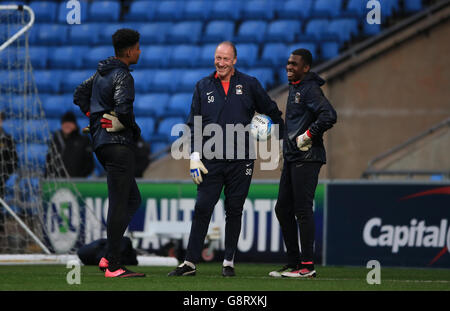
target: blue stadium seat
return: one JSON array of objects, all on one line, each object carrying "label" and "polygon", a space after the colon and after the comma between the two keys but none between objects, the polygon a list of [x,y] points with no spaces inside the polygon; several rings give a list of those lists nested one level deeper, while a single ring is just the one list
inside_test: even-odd
[{"label": "blue stadium seat", "polygon": [[69,28],[69,32],[70,44],[79,45],[86,45],[90,44],[95,45],[99,43],[99,39],[100,33],[104,25],[89,23],[83,23],[79,25],[72,25]]},{"label": "blue stadium seat", "polygon": [[169,34],[173,25],[171,22],[156,22],[152,23],[143,23],[136,27],[140,34],[140,44],[160,44],[166,42],[167,35]]},{"label": "blue stadium seat", "polygon": [[155,120],[151,117],[136,117],[135,120],[136,122],[139,126],[141,130],[141,134],[142,138],[146,141],[149,141],[155,131]]},{"label": "blue stadium seat", "polygon": [[150,89],[154,92],[168,92],[170,93],[174,91],[179,87],[178,83],[180,78],[180,74],[178,70],[157,70],[154,74],[153,78],[150,84]]},{"label": "blue stadium seat", "polygon": [[321,45],[321,58],[325,60],[328,60],[337,57],[339,54],[339,45],[338,43],[334,41],[329,41],[331,42],[322,42]]},{"label": "blue stadium seat", "polygon": [[176,93],[172,95],[168,103],[168,104],[165,115],[168,116],[169,114],[172,116],[180,116],[185,119],[188,115],[190,111],[192,100],[192,92],[188,93]]},{"label": "blue stadium seat", "polygon": [[214,57],[215,51],[217,44],[206,44],[201,47],[201,50],[200,55],[198,61],[198,66],[213,66],[214,62]]},{"label": "blue stadium seat", "polygon": [[83,65],[83,60],[82,56],[88,54],[88,47],[84,46],[66,46],[62,47],[58,47],[52,50],[51,55],[48,61],[50,68],[55,69],[80,69]]},{"label": "blue stadium seat", "polygon": [[210,74],[211,70],[207,69],[192,69],[190,70],[186,70],[181,73],[181,77],[179,83],[178,81],[178,86],[176,89],[177,92],[193,92],[196,84],[198,81]]},{"label": "blue stadium seat", "polygon": [[114,55],[114,50],[112,46],[96,46],[89,50],[89,51],[90,52],[85,54],[83,59],[85,68],[93,68],[91,69],[97,68],[99,61],[104,60],[109,57]]},{"label": "blue stadium seat", "polygon": [[146,93],[152,91],[151,87],[151,83],[153,79],[155,72],[155,70],[148,70],[138,69],[140,70],[135,70],[131,72],[132,75],[134,79],[135,89],[136,93]]},{"label": "blue stadium seat", "polygon": [[244,21],[240,26],[237,34],[235,38],[236,42],[259,43],[261,43],[265,38],[267,27],[267,23],[264,21],[249,20],[251,21]]},{"label": "blue stadium seat", "polygon": [[49,118],[47,117],[49,131],[52,133],[60,129],[60,119],[61,115],[57,116],[59,117]]},{"label": "blue stadium seat", "polygon": [[158,3],[154,1],[132,1],[128,12],[124,17],[125,22],[126,21],[150,21],[155,19],[156,11],[156,10]]},{"label": "blue stadium seat", "polygon": [[342,0],[315,0],[313,8],[311,12],[312,16],[312,17],[319,18],[332,18],[340,15],[340,14],[342,10]]},{"label": "blue stadium seat", "polygon": [[[68,1],[61,1],[57,10],[57,21],[62,24],[67,24],[67,19],[69,14],[70,19],[74,17],[73,12],[74,7],[67,8]],[[81,24],[88,22],[89,4],[88,0],[78,0],[80,4],[80,20]],[[95,22],[95,19],[92,21]]]},{"label": "blue stadium seat", "polygon": [[[32,65],[34,69],[44,69],[47,67],[49,55],[47,47],[38,47],[30,46],[28,51],[28,55],[30,59]],[[17,59],[20,63],[25,61],[25,54],[24,50],[20,50],[18,54],[17,55]],[[5,52],[4,50],[0,56],[1,57]]]},{"label": "blue stadium seat", "polygon": [[286,64],[288,58],[291,52],[292,51],[288,50],[286,44],[282,43],[266,43],[263,48],[260,63],[261,66],[271,66],[275,67]]},{"label": "blue stadium seat", "polygon": [[58,4],[54,2],[48,1],[34,1],[29,4],[30,8],[34,11],[35,17],[36,22],[40,23],[43,22],[52,22],[56,21]]},{"label": "blue stadium seat", "polygon": [[242,1],[232,0],[217,0],[219,1],[214,1],[212,11],[210,17],[217,20],[238,20],[241,16],[242,5]]},{"label": "blue stadium seat", "polygon": [[353,37],[351,36],[355,36],[359,33],[358,27],[358,23],[356,19],[350,18],[341,18],[339,19],[335,19],[329,22],[327,27],[327,31],[321,35],[321,40],[336,40],[341,43],[348,41]]},{"label": "blue stadium seat", "polygon": [[213,1],[203,0],[195,0],[191,1],[187,1],[185,5],[184,16],[182,17],[186,20],[207,20],[209,17],[211,12],[212,6]]},{"label": "blue stadium seat", "polygon": [[173,48],[170,60],[170,65],[173,67],[183,68],[190,67],[194,67],[198,63],[198,59],[200,56],[200,48],[195,45],[177,45],[173,47]]},{"label": "blue stadium seat", "polygon": [[394,13],[399,11],[400,9],[400,5],[399,0],[383,0],[385,1],[380,1],[381,7],[381,17],[382,21],[386,20],[387,18],[392,16]]},{"label": "blue stadium seat", "polygon": [[280,84],[287,84],[288,82],[286,70],[285,68],[281,68],[277,70],[277,75],[278,77],[277,82]]},{"label": "blue stadium seat", "polygon": [[328,19],[312,19],[307,23],[304,34],[300,35],[300,40],[305,41],[320,41],[323,35],[327,32],[329,23]]},{"label": "blue stadium seat", "polygon": [[270,68],[251,68],[253,69],[249,69],[246,73],[251,76],[255,77],[260,82],[263,87],[263,88],[267,89],[269,86],[274,84],[274,74],[272,69]]},{"label": "blue stadium seat", "polygon": [[50,132],[48,129],[48,125],[46,120],[44,119],[40,119],[42,120],[29,120],[23,123],[24,129],[25,139],[29,142],[44,144],[48,143],[50,139]]},{"label": "blue stadium seat", "polygon": [[65,45],[68,41],[68,25],[50,24],[38,24],[34,27],[35,29],[35,38],[36,42],[40,45]]},{"label": "blue stadium seat", "polygon": [[252,66],[257,62],[258,58],[258,46],[257,44],[247,43],[238,43],[237,45],[236,43],[236,48],[238,55],[237,65],[240,66],[246,67],[247,66]]},{"label": "blue stadium seat", "polygon": [[403,2],[404,4],[404,9],[406,13],[415,13],[421,11],[424,7],[422,1],[423,0],[408,0]]},{"label": "blue stadium seat", "polygon": [[68,97],[67,95],[52,95],[50,94],[41,99],[44,112],[47,118],[60,118],[64,113],[72,108],[73,104],[73,96]]},{"label": "blue stadium seat", "polygon": [[178,128],[179,130],[180,128],[181,127],[176,127],[176,125],[181,124],[185,124],[185,119],[181,117],[169,117],[160,121],[159,125],[158,123],[158,128],[156,133],[159,134],[167,135],[168,138],[170,142],[172,142],[179,138],[178,136],[171,136],[172,131],[173,129],[176,133]]},{"label": "blue stadium seat", "polygon": [[379,24],[373,24],[363,23],[363,29],[362,31],[363,35],[367,36],[371,36],[378,35],[382,30],[381,25]]},{"label": "blue stadium seat", "polygon": [[266,37],[266,41],[275,42],[293,42],[296,38],[301,32],[301,21],[297,20],[276,20],[269,24]]},{"label": "blue stadium seat", "polygon": [[264,20],[270,20],[274,18],[274,5],[271,1],[253,0],[249,0],[251,1],[246,1],[244,6],[242,10],[242,18],[245,20],[257,19],[259,20],[263,19]]},{"label": "blue stadium seat", "polygon": [[168,93],[149,93],[145,94],[137,94],[135,99],[134,106],[134,110],[136,115],[141,116],[146,116],[159,117],[163,114],[167,107],[168,103],[170,97]]},{"label": "blue stadium seat", "polygon": [[[295,50],[301,48],[309,50],[311,52],[313,59],[313,63],[318,57],[318,43],[312,42],[301,42],[299,43],[295,43],[288,46],[288,49],[289,53],[290,53]],[[287,62],[287,57],[286,60]]]},{"label": "blue stadium seat", "polygon": [[115,1],[93,1],[89,8],[89,20],[93,22],[118,22],[120,17],[121,7],[120,3]]},{"label": "blue stadium seat", "polygon": [[56,70],[34,70],[33,73],[35,82],[39,92],[46,93],[56,93],[60,92],[61,88],[61,80],[63,77],[63,72]]},{"label": "blue stadium seat", "polygon": [[45,168],[46,155],[48,148],[47,144],[32,143],[30,144],[19,144],[16,146],[19,160],[19,167],[31,167],[33,168],[38,167],[42,169]]},{"label": "blue stadium seat", "polygon": [[195,43],[199,42],[201,37],[202,31],[202,23],[197,21],[185,21],[174,24],[167,36],[167,42],[170,43]]},{"label": "blue stadium seat", "polygon": [[[154,160],[159,159],[165,156],[167,154],[166,153],[162,151],[169,147],[169,152],[170,150],[170,144],[168,139],[166,135],[153,135],[149,140],[152,157],[154,157],[155,156]],[[157,155],[155,154],[159,154],[159,156],[156,156]]]},{"label": "blue stadium seat", "polygon": [[155,19],[165,21],[163,20],[172,21],[177,21],[182,19],[183,13],[184,1],[159,1],[157,2],[158,4],[156,10]]},{"label": "blue stadium seat", "polygon": [[289,0],[284,3],[280,4],[279,9],[277,9],[277,13],[279,18],[284,19],[304,19],[310,16],[311,11],[313,6],[313,0]]},{"label": "blue stadium seat", "polygon": [[142,51],[140,56],[139,65],[150,68],[164,68],[168,66],[170,57],[172,52],[172,47],[164,45],[151,45],[149,46],[141,46],[141,51]]},{"label": "blue stadium seat", "polygon": [[231,41],[233,40],[234,30],[235,25],[234,22],[228,21],[220,21],[216,20],[208,23],[203,37],[204,42],[212,42]]},{"label": "blue stadium seat", "polygon": [[342,17],[357,17],[359,20],[369,12],[367,8],[366,9],[367,1],[368,0],[349,0],[345,9],[341,14]]},{"label": "blue stadium seat", "polygon": [[95,72],[91,71],[77,70],[79,71],[69,71],[64,77],[61,82],[61,90],[64,92],[69,93],[73,93],[74,92],[76,87],[84,81],[94,74],[94,73]]},{"label": "blue stadium seat", "polygon": [[3,128],[5,132],[13,137],[13,138],[16,142],[24,140],[23,139],[23,120],[19,119],[7,119],[3,121]]}]

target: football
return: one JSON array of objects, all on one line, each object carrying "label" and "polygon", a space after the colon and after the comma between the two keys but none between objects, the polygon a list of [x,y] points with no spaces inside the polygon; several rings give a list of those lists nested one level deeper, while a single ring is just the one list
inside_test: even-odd
[{"label": "football", "polygon": [[257,114],[252,118],[250,130],[253,137],[259,141],[264,141],[270,138],[271,134],[272,126],[272,122],[271,118],[265,115],[259,114]]}]

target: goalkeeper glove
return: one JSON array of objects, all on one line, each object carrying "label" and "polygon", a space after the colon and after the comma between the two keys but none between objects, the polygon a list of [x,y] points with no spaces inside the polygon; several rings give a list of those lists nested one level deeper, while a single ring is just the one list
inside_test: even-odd
[{"label": "goalkeeper glove", "polygon": [[110,114],[103,114],[101,121],[101,124],[102,128],[106,128],[107,132],[117,132],[121,131],[125,129],[125,127],[119,120],[115,115],[115,114],[114,110],[113,112],[112,110]]},{"label": "goalkeeper glove", "polygon": [[209,172],[208,171],[200,159],[199,153],[197,152],[193,152],[190,157],[190,173],[193,180],[198,186],[203,180],[201,173],[207,174]]},{"label": "goalkeeper glove", "polygon": [[308,129],[306,132],[296,138],[297,146],[301,151],[308,151],[312,146],[312,136],[309,131]]}]

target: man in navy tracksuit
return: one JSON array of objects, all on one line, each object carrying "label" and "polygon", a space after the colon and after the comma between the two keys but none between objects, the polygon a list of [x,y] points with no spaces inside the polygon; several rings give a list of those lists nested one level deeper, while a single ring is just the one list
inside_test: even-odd
[{"label": "man in navy tracksuit", "polygon": [[[233,67],[238,59],[234,44],[230,42],[223,42],[217,46],[215,53],[215,73],[200,80],[196,85],[194,92],[190,115],[187,122],[191,129],[191,158],[190,165],[192,178],[198,186],[197,197],[185,261],[173,271],[168,276],[195,275],[196,269],[195,264],[199,261],[213,210],[224,187],[226,220],[225,235],[225,252],[222,272],[222,276],[234,276],[234,257],[237,247],[240,232],[243,207],[251,181],[254,162],[247,147],[244,148],[234,135],[226,137],[226,126],[240,124],[244,127],[250,124],[255,111],[269,116],[275,124],[279,124],[282,131],[283,122],[281,118],[281,114],[275,102],[271,100],[256,78],[252,77],[240,72]],[[208,125],[215,124],[219,125],[225,135],[223,139],[224,144],[222,152],[218,152],[212,158],[205,154],[200,160],[203,147],[208,139],[203,139],[197,144],[194,138],[194,131],[200,130],[194,127],[194,117],[201,117],[201,129]],[[249,146],[249,136],[247,131],[246,136],[246,146]],[[243,151],[243,157],[239,157],[239,150]]]},{"label": "man in navy tracksuit", "polygon": [[[319,173],[321,167],[326,161],[326,155],[322,137],[325,131],[329,129],[336,123],[337,117],[336,112],[322,92],[320,87],[326,82],[315,73],[310,71],[313,56],[307,49],[299,49],[292,52],[289,58],[286,68],[289,84],[289,94],[287,102],[283,145],[284,161],[280,182],[278,198],[275,208],[275,212],[280,224],[288,256],[288,264],[278,271],[274,271],[269,274],[275,277],[316,277],[313,254],[315,235],[315,230],[313,212],[313,201]],[[301,254],[299,249],[298,236],[298,230],[300,230],[300,236]]]}]

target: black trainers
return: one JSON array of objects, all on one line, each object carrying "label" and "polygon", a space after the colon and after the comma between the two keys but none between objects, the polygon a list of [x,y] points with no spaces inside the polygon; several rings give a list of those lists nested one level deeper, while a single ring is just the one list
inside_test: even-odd
[{"label": "black trainers", "polygon": [[235,272],[234,267],[228,266],[223,266],[222,271],[222,276],[227,277],[233,277],[235,276]]},{"label": "black trainers", "polygon": [[192,268],[188,265],[183,263],[180,265],[174,270],[169,273],[168,272],[168,276],[195,276],[196,272],[196,268]]},{"label": "black trainers", "polygon": [[275,271],[271,271],[269,274],[269,276],[274,277],[282,277],[282,274],[286,272],[291,272],[299,269],[297,265],[292,265],[286,264],[288,265],[284,265],[281,269]]}]

